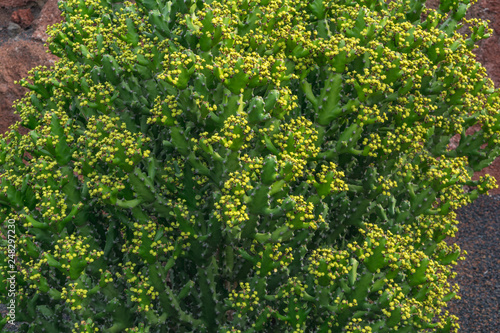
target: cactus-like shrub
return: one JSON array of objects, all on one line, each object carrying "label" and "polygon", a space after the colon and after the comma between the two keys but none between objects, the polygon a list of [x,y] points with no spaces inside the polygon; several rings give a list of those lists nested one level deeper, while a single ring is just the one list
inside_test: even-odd
[{"label": "cactus-like shrub", "polygon": [[[65,22],[49,27],[48,49],[61,58],[51,69],[37,67],[20,83],[30,91],[14,105],[22,119],[1,139],[0,164],[1,269],[0,302],[9,305],[15,288],[15,319],[26,332],[458,332],[458,319],[445,311],[448,300],[458,297],[452,268],[465,253],[443,241],[457,231],[455,210],[496,186],[492,176],[471,181],[472,173],[490,164],[500,153],[500,95],[472,52],[477,41],[491,34],[486,22],[464,19],[470,1],[442,0],[438,10],[427,9],[423,0],[314,0],[267,0],[181,1],[137,0],[135,4],[93,0],[59,1]],[[451,136],[462,135],[455,150],[448,149]],[[464,135],[467,128],[479,123],[482,127],[472,135]],[[464,25],[470,27],[466,36],[455,32]],[[28,135],[20,135],[21,125],[29,129]],[[2,327],[13,316],[2,318]]]}]

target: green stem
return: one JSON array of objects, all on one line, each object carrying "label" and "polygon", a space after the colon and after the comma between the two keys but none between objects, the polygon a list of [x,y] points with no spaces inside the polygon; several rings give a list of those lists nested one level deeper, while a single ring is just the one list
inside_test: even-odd
[{"label": "green stem", "polygon": [[167,286],[165,286],[165,292],[166,298],[170,303],[171,305],[176,311],[180,320],[187,323],[191,323],[194,327],[201,328],[205,327],[205,325],[203,321],[198,319],[194,319],[190,314],[188,314],[182,310],[176,296],[173,293],[171,289]]},{"label": "green stem", "polygon": [[348,191],[357,193],[361,193],[366,190],[363,187],[363,186],[348,184]]}]

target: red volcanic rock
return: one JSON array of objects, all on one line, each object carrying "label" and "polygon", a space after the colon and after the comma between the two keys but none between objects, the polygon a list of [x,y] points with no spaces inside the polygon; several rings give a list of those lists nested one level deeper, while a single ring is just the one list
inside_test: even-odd
[{"label": "red volcanic rock", "polygon": [[58,7],[58,0],[48,0],[45,5],[44,5],[39,17],[35,22],[36,29],[33,33],[32,38],[38,40],[45,42],[47,40],[48,36],[46,32],[48,26],[61,22],[63,19],[61,16],[61,12]]},{"label": "red volcanic rock", "polygon": [[18,24],[24,29],[28,28],[32,23],[34,19],[31,9],[27,8],[29,9],[20,9],[14,12],[11,17],[12,21]]},{"label": "red volcanic rock", "polygon": [[[487,69],[488,74],[495,84],[496,88],[500,88],[500,36],[496,32],[493,36],[483,42],[482,46],[479,51],[485,68]],[[499,19],[500,21],[500,14]]]},{"label": "red volcanic rock", "polygon": [[499,22],[500,14],[500,2],[497,0],[482,0],[480,3],[481,6],[486,15],[491,13],[492,18],[491,16],[490,21],[491,21],[490,25],[490,28],[494,29],[496,34],[500,36],[500,20]]},{"label": "red volcanic rock", "polygon": [[34,1],[32,0],[0,0],[0,7],[13,8],[20,7],[24,6],[30,2]]}]

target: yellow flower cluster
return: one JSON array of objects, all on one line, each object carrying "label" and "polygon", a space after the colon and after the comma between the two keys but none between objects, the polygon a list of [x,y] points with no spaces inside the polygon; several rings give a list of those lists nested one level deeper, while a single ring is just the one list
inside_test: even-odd
[{"label": "yellow flower cluster", "polygon": [[385,292],[389,297],[390,301],[387,307],[380,310],[390,319],[392,313],[396,308],[400,308],[401,312],[401,319],[404,321],[410,319],[411,311],[412,299],[408,300],[406,295],[403,292],[402,287],[395,283],[393,283],[389,280],[387,284],[387,288],[378,292],[383,296]]},{"label": "yellow flower cluster", "polygon": [[[307,183],[313,185],[311,184],[315,184],[315,178],[319,184],[329,184],[330,193],[334,193],[338,192],[347,191],[348,190],[348,186],[342,178],[346,177],[343,171],[337,171],[337,166],[334,162],[329,162],[329,165],[321,165],[321,172],[316,173],[314,178],[311,172],[311,177],[308,178]],[[326,197],[326,195],[322,195],[322,199]]]},{"label": "yellow flower cluster", "polygon": [[153,301],[159,296],[159,292],[151,285],[147,276],[145,276],[139,271],[137,275],[130,278],[126,281],[131,285],[126,292],[130,293],[130,298],[132,302],[138,303],[137,311],[142,312],[147,312],[153,308]]},{"label": "yellow flower cluster", "polygon": [[150,151],[148,150],[141,151],[142,144],[150,141],[150,138],[144,138],[137,134],[132,133],[126,129],[126,124],[119,125],[119,117],[112,118],[104,115],[90,118],[84,135],[78,138],[78,143],[84,145],[87,151],[86,155],[82,157],[91,168],[100,160],[106,163],[116,163],[123,162],[127,164],[132,165],[142,158],[148,158]]},{"label": "yellow flower cluster", "polygon": [[[221,129],[221,133],[217,132],[213,133],[210,137],[206,138],[209,134],[207,131],[200,134],[200,138],[204,140],[204,144],[208,145],[216,143],[222,144],[226,148],[235,151],[241,151],[248,148],[249,146],[248,142],[252,140],[255,136],[252,129],[248,125],[247,114],[243,112],[237,112],[237,114],[229,116],[224,122],[223,128]],[[193,137],[192,142],[198,142]]]},{"label": "yellow flower cluster", "polygon": [[188,74],[192,74],[195,69],[195,64],[197,69],[203,69],[200,67],[201,60],[200,56],[193,54],[192,50],[184,49],[180,52],[169,52],[164,55],[164,62],[162,63],[166,65],[163,71],[156,77],[161,80],[165,80],[175,86],[181,89],[186,88],[187,84]]},{"label": "yellow flower cluster", "polygon": [[122,191],[125,187],[124,183],[128,180],[128,176],[120,171],[112,175],[106,174],[106,168],[112,166],[117,166],[129,172],[132,171],[135,164],[149,156],[150,152],[148,149],[144,149],[143,145],[150,141],[150,138],[144,137],[138,134],[133,134],[126,129],[125,123],[119,124],[119,118],[102,115],[98,117],[90,117],[87,128],[83,135],[78,138],[77,142],[81,149],[73,153],[73,158],[76,160],[73,171],[78,175],[83,175],[87,177],[91,180],[88,185],[90,189],[89,193],[93,197],[97,197],[103,200],[107,200],[112,197],[116,198],[118,192]]},{"label": "yellow flower cluster", "polygon": [[456,212],[451,211],[446,215],[428,215],[420,216],[415,226],[408,225],[408,228],[412,228],[411,232],[415,234],[418,240],[424,237],[431,239],[437,238],[438,233],[448,237],[455,237],[455,235],[458,230],[456,226],[459,222],[458,223]]},{"label": "yellow flower cluster", "polygon": [[372,332],[372,328],[369,326],[362,326],[361,321],[362,323],[362,318],[353,318],[344,328],[345,331],[348,332],[367,333],[368,333]]},{"label": "yellow flower cluster", "polygon": [[[224,136],[221,141],[225,147],[234,151],[237,151],[245,149],[249,147],[248,144],[242,144],[246,141],[251,141],[255,135],[252,129],[248,126],[248,122],[244,116],[248,116],[244,113],[238,114],[232,115],[225,120],[223,129],[222,129]],[[210,143],[212,143],[212,140],[206,140]]]},{"label": "yellow flower cluster", "polygon": [[[316,219],[314,212],[314,204],[311,202],[306,202],[303,196],[297,196],[291,195],[290,198],[295,204],[294,210],[286,213],[287,220],[286,225],[291,229],[298,229],[309,228],[313,230],[316,230],[320,224],[325,222],[322,215],[319,215]],[[284,199],[277,199],[278,204],[283,204]]]},{"label": "yellow flower cluster", "polygon": [[263,164],[264,158],[259,156],[251,157],[247,154],[243,154],[239,156],[242,163],[245,167],[245,170],[250,172],[250,180],[253,181],[258,181],[259,177],[260,177],[262,168],[263,168]]},{"label": "yellow flower cluster", "polygon": [[61,298],[67,302],[70,306],[71,310],[75,311],[76,310],[83,310],[82,301],[87,297],[88,289],[78,288],[78,283],[70,283],[69,286],[71,289],[69,290],[65,287],[62,288],[61,293]]},{"label": "yellow flower cluster", "polygon": [[283,153],[289,154],[293,159],[303,159],[305,160],[316,157],[320,150],[315,144],[318,139],[317,130],[313,127],[313,123],[304,117],[300,117],[295,119],[290,119],[290,122],[282,125],[277,133],[273,135],[273,137],[278,146],[282,149]]},{"label": "yellow flower cluster", "polygon": [[298,98],[291,90],[288,86],[283,86],[278,89],[280,95],[274,108],[271,114],[275,116],[279,119],[285,115],[289,115],[290,112],[298,107],[298,105],[296,102]]},{"label": "yellow flower cluster", "polygon": [[385,136],[383,131],[376,133],[370,133],[369,136],[364,139],[362,144],[368,149],[368,156],[375,157],[397,153],[415,154],[424,149],[421,144],[424,140],[425,130],[421,127],[412,127],[402,124],[402,126],[395,128],[394,132],[388,132]]},{"label": "yellow flower cluster", "polygon": [[283,286],[280,291],[281,291],[280,295],[285,299],[287,299],[294,296],[298,296],[303,297],[305,292],[308,287],[308,285],[303,283],[302,282],[298,277],[289,277],[287,283],[283,285]]},{"label": "yellow flower cluster", "polygon": [[142,271],[136,272],[137,263],[129,261],[123,263],[119,263],[118,266],[122,268],[123,276],[120,272],[116,271],[115,274],[118,279],[124,278],[128,285],[128,287],[125,292],[133,302],[138,303],[137,312],[147,312],[153,309],[154,301],[158,298],[159,294],[150,283],[148,277],[144,275]]},{"label": "yellow flower cluster", "polygon": [[384,179],[383,175],[378,178],[378,181],[382,190],[382,195],[386,196],[390,196],[390,190],[398,187],[398,183],[396,181],[389,179]]},{"label": "yellow flower cluster", "polygon": [[[184,175],[183,171],[185,164],[182,158],[173,158],[167,161],[166,161],[164,167],[163,165],[164,174],[162,178],[166,183],[170,183],[174,186],[176,190],[181,191],[183,190],[184,185],[182,180]],[[176,194],[174,193],[169,193],[172,191],[164,185],[161,189],[162,193],[171,194]],[[201,182],[197,184],[202,185]]]},{"label": "yellow flower cluster", "polygon": [[[308,304],[305,302],[301,304],[299,300],[305,296],[312,297],[305,292],[309,285],[303,283],[299,278],[295,277],[289,277],[286,283],[279,288],[278,297],[283,300],[288,304],[288,307],[284,307],[283,311],[288,315],[289,320],[299,321],[301,316],[296,313],[301,310],[306,311]],[[303,333],[307,331],[303,330],[306,328],[304,320],[301,324],[297,322],[294,326],[291,322],[287,322],[287,325],[291,332],[298,333]],[[271,309],[271,313],[278,311]],[[291,312],[290,310],[295,311],[295,315]],[[293,301],[292,305],[289,304]]]},{"label": "yellow flower cluster", "polygon": [[[44,272],[44,268],[48,266],[46,258],[41,258],[37,260],[30,260],[25,267],[20,268],[20,272],[24,281],[31,283],[28,287],[31,289],[36,290],[36,294],[40,293],[40,289],[36,283],[43,282],[47,282],[46,278],[41,274]],[[20,291],[21,300],[25,297],[22,291]]]},{"label": "yellow flower cluster", "polygon": [[99,328],[95,326],[94,322],[89,318],[87,321],[83,320],[79,322],[74,323],[74,327],[71,332],[72,333],[83,333],[98,332]]},{"label": "yellow flower cluster", "polygon": [[[122,252],[127,253],[133,253],[139,255],[157,257],[162,255],[166,255],[174,250],[175,237],[171,236],[167,236],[180,226],[178,223],[170,223],[168,227],[160,225],[156,222],[151,220],[146,224],[141,224],[136,222],[133,224],[134,228],[133,236],[134,236],[130,242],[125,242],[122,247]],[[154,240],[160,232],[164,236],[156,240]]]},{"label": "yellow flower cluster", "polygon": [[225,194],[220,198],[219,202],[214,205],[217,210],[214,214],[218,219],[220,221],[224,223],[230,228],[241,224],[248,220],[249,218],[247,211],[247,207],[244,203],[244,197],[246,192],[252,190],[253,186],[250,183],[249,172],[244,171],[238,172],[230,173],[229,178],[224,184],[224,187],[222,191]]},{"label": "yellow flower cluster", "polygon": [[[79,102],[82,107],[89,106],[97,106],[103,112],[107,114],[113,110],[112,101],[119,95],[115,87],[108,82],[90,85],[88,93],[84,91],[77,96]],[[87,80],[92,82],[90,78],[87,78]]]},{"label": "yellow flower cluster", "polygon": [[[293,167],[289,174],[285,175],[285,179],[295,181],[299,178],[304,176],[306,172],[306,167],[308,160],[314,158],[320,152],[320,148],[315,145],[318,139],[317,130],[313,128],[313,123],[304,117],[300,117],[296,119],[291,119],[289,123],[284,124],[277,128],[272,124],[267,128],[260,128],[258,132],[262,135],[269,135],[267,134],[277,132],[272,135],[273,141],[281,151],[279,155],[278,164],[281,169],[285,169],[289,162]],[[260,141],[265,145],[265,140]]]},{"label": "yellow flower cluster", "polygon": [[[66,195],[58,185],[64,182],[65,176],[62,175],[61,170],[55,161],[51,161],[51,157],[42,157],[32,162],[34,163],[30,167],[30,171],[33,181],[43,181],[45,185],[37,185],[33,188],[36,199],[39,200],[40,214],[42,218],[39,222],[47,222],[52,225],[55,223],[60,221],[66,217],[68,213],[68,206],[65,199]],[[5,176],[11,179],[17,178],[20,180],[25,177],[21,177],[14,175],[10,178],[10,172],[6,172]],[[23,226],[28,227],[32,225],[27,219]],[[29,211],[27,207],[23,208],[27,212]],[[26,215],[32,215],[28,213]]]},{"label": "yellow flower cluster", "polygon": [[[184,223],[188,224],[193,227],[196,221],[196,215],[190,214],[190,210],[186,204],[187,200],[185,199],[177,198],[176,200],[168,199],[167,202],[167,206],[172,208],[174,211],[169,214],[176,217],[168,223],[169,227],[164,227],[167,232],[177,231],[176,232],[177,237],[169,236],[172,242],[169,244],[176,243],[182,244],[181,245],[182,250],[181,254],[185,255],[187,249],[192,245],[189,241],[190,237],[194,237],[195,239],[199,236],[195,234],[193,235],[189,232],[180,231],[180,219],[182,219]],[[180,212],[179,216],[174,215],[176,210]]]},{"label": "yellow flower cluster", "polygon": [[[64,51],[53,40],[58,40],[64,44],[70,45],[74,52],[80,54],[85,58],[91,61],[99,59],[102,54],[109,54],[113,56],[121,67],[124,67],[129,73],[137,62],[137,56],[141,54],[148,58],[152,58],[152,51],[154,47],[154,43],[148,43],[143,40],[138,42],[138,44],[130,43],[125,37],[128,32],[127,21],[131,21],[134,25],[138,33],[151,33],[151,26],[143,21],[144,12],[138,9],[129,1],[124,2],[124,7],[114,14],[116,16],[116,20],[104,22],[101,18],[106,15],[113,16],[113,9],[109,6],[103,6],[102,2],[96,0],[86,1],[86,6],[92,9],[96,15],[91,17],[83,11],[79,10],[71,15],[65,23],[57,23],[49,27],[47,31],[49,37],[47,41],[47,45],[51,45],[51,50],[57,54]],[[65,2],[67,7],[78,8],[79,4],[79,0],[72,0]],[[76,38],[75,33],[77,30],[80,38]],[[86,52],[81,51],[82,45]],[[158,38],[152,40],[158,43]]]},{"label": "yellow flower cluster", "polygon": [[[237,8],[242,8],[244,1],[238,0],[227,2],[204,4],[204,8],[195,12],[194,18],[187,15],[178,22],[182,25],[188,25],[190,21],[193,27],[192,31],[200,37],[217,38],[224,47],[220,47],[221,56],[214,61],[222,71],[222,77],[230,76],[235,74],[236,64],[233,59],[240,59],[245,63],[253,65],[244,67],[249,76],[256,78],[261,83],[273,81],[278,87],[284,77],[280,74],[284,69],[282,65],[280,70],[274,60],[282,57],[282,56],[261,58],[263,51],[267,51],[269,45],[275,45],[274,54],[280,53],[286,45],[285,41],[290,39],[298,43],[305,43],[304,37],[310,35],[300,17],[308,16],[299,8],[305,6],[296,0],[288,1],[271,1],[265,6],[260,6],[255,14],[257,19],[252,33],[242,35],[238,33],[238,26],[252,10],[233,10]],[[212,28],[201,30],[208,15],[210,15],[208,23]],[[298,59],[298,65],[305,69],[308,64],[302,59]],[[279,72],[273,74],[268,70],[274,66]],[[262,22],[265,17],[268,24]]]},{"label": "yellow flower cluster", "polygon": [[[389,300],[388,306],[381,309],[388,318],[396,308],[400,308],[402,321],[407,324],[410,317],[418,318],[425,323],[431,323],[430,315],[438,316],[446,305],[444,298],[451,293],[459,291],[457,285],[451,287],[448,278],[452,274],[449,265],[440,264],[438,260],[415,248],[423,242],[422,236],[417,232],[421,231],[418,226],[406,226],[403,233],[394,235],[389,231],[384,231],[378,226],[367,223],[364,229],[360,229],[361,233],[367,238],[362,247],[355,242],[347,244],[350,251],[363,261],[373,255],[375,248],[379,246],[381,238],[386,240],[382,253],[384,260],[392,271],[400,271],[400,275],[404,276],[411,281],[415,278],[416,272],[426,261],[425,272],[418,272],[419,275],[425,276],[425,280],[414,287],[416,289],[415,296],[421,290],[425,291],[419,298],[411,297],[403,290],[404,284],[400,284],[399,279],[394,278],[386,279],[384,287],[378,291],[381,297]],[[455,252],[460,250],[456,244],[451,250],[443,240],[437,247],[447,253]],[[452,262],[453,266],[457,262]]]},{"label": "yellow flower cluster", "polygon": [[[431,179],[439,182],[442,188],[440,192],[439,199],[441,202],[450,203],[450,209],[455,210],[471,202],[470,198],[463,191],[462,186],[470,179],[466,167],[468,161],[467,157],[456,157],[456,158],[441,156],[435,158],[424,151],[419,156],[421,162],[422,162],[429,166],[425,172],[419,171],[415,172],[416,179],[421,179],[422,181]],[[490,188],[494,188],[494,183],[490,183]]]},{"label": "yellow flower cluster", "polygon": [[313,251],[309,259],[310,263],[308,268],[308,272],[315,277],[315,284],[327,285],[328,284],[334,284],[337,279],[346,274],[353,268],[347,264],[347,260],[350,254],[346,251],[330,249],[331,248],[324,248],[322,249],[313,250]]},{"label": "yellow flower cluster", "polygon": [[238,329],[237,330],[234,326],[229,330],[225,332],[228,333],[242,333],[242,331]]},{"label": "yellow flower cluster", "polygon": [[[279,264],[279,269],[285,269],[293,260],[292,247],[286,247],[280,243],[278,243],[271,245],[264,245],[271,248],[271,253],[268,254],[270,259],[274,262]],[[252,244],[250,249],[251,253],[255,254],[261,258],[261,261],[257,262],[256,266],[258,270],[257,269],[257,274],[261,274],[262,265],[268,258],[263,259],[265,255],[263,250],[260,251],[256,249],[256,245],[261,245],[256,241],[254,239],[254,244]],[[272,275],[272,273],[277,273],[278,268],[274,268],[274,270],[268,272],[267,275]]]},{"label": "yellow flower cluster", "polygon": [[63,269],[69,270],[71,264],[74,259],[79,260],[77,261],[84,260],[88,264],[93,262],[102,256],[104,253],[103,251],[93,250],[89,251],[91,246],[88,239],[84,239],[80,236],[77,237],[73,234],[64,238],[59,239],[54,246],[53,254],[54,258],[59,260]]},{"label": "yellow flower cluster", "polygon": [[231,303],[234,307],[238,308],[238,317],[240,317],[244,314],[249,311],[253,311],[255,306],[259,305],[259,299],[257,291],[252,290],[249,283],[240,282],[240,286],[241,290],[240,291],[232,290],[228,298]]}]

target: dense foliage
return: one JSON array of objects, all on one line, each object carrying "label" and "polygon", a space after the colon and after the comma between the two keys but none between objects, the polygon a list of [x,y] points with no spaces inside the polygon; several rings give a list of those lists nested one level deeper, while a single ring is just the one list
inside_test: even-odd
[{"label": "dense foliage", "polygon": [[[452,268],[463,255],[457,245],[448,246],[444,239],[457,231],[455,210],[495,187],[495,180],[488,176],[472,182],[472,173],[490,164],[500,153],[500,96],[472,52],[476,42],[491,33],[486,22],[464,19],[469,1],[443,0],[438,10],[427,9],[424,1],[326,0],[139,1],[129,2],[71,0],[58,2],[66,20],[49,28],[48,48],[61,59],[51,68],[37,67],[20,83],[31,90],[15,106],[22,120],[0,140],[0,215],[2,223],[0,262],[3,272],[16,270],[16,322],[28,322],[20,327],[25,332],[458,332],[457,318],[444,311],[447,302],[456,296],[459,287],[451,284]],[[4,272],[0,278],[0,303],[8,304],[12,282]],[[447,146],[455,133],[461,135],[458,147],[452,151]],[[465,130],[478,123],[482,129],[466,137]],[[470,28],[465,37],[455,31],[464,24]],[[26,136],[19,133],[22,125],[30,130]],[[15,231],[15,245],[8,229]]]}]

